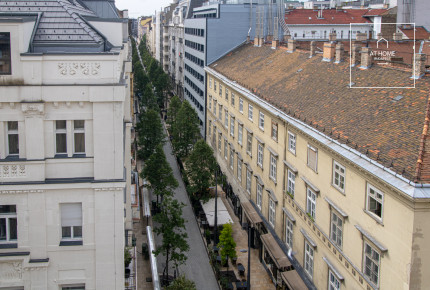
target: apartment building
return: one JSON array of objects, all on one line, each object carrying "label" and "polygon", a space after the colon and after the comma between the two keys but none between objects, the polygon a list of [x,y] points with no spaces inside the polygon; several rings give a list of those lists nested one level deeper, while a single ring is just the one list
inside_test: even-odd
[{"label": "apartment building", "polygon": [[97,17],[96,13],[77,1],[47,0],[0,2],[0,222],[0,289],[124,289],[124,247],[131,234],[127,232],[131,227],[130,189],[131,177],[130,151],[131,107],[131,48],[128,42],[127,19]]},{"label": "apartment building", "polygon": [[[252,226],[252,244],[260,250],[260,260],[268,270],[274,283],[283,289],[313,289],[425,289],[430,283],[429,277],[424,274],[430,267],[427,246],[430,235],[430,227],[426,224],[430,216],[429,159],[426,147],[428,143],[429,93],[430,78],[425,75],[425,55],[416,54],[416,70],[412,72],[373,65],[368,47],[362,49],[361,66],[369,69],[350,68],[354,84],[349,77],[349,60],[338,54],[340,62],[325,61],[313,51],[275,50],[268,46],[257,47],[246,43],[205,68],[207,80],[207,143],[213,147],[218,162],[238,200],[241,221]],[[412,87],[412,89],[387,88],[370,90],[350,87],[366,87],[375,82],[381,87]],[[323,56],[335,54],[333,45],[325,45]]]}]

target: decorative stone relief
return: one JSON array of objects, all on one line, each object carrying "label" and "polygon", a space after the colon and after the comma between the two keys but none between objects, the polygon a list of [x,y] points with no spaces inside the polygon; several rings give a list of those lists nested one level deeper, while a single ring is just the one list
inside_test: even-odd
[{"label": "decorative stone relief", "polygon": [[98,75],[100,70],[101,64],[98,62],[73,62],[71,63],[61,62],[59,63],[58,64],[58,70],[60,74],[66,76],[66,75],[75,76],[73,75],[89,76]]},{"label": "decorative stone relief", "polygon": [[14,164],[10,165],[1,165],[0,168],[0,177],[7,178],[12,178],[25,177],[26,175],[26,168],[24,164]]},{"label": "decorative stone relief", "polygon": [[22,280],[22,263],[18,261],[11,261],[9,262],[1,262],[0,265],[0,281],[9,282],[19,281]]},{"label": "decorative stone relief", "polygon": [[44,113],[44,104],[42,103],[23,103],[21,106],[22,112],[23,110],[24,115],[29,116],[43,115]]},{"label": "decorative stone relief", "polygon": [[0,194],[12,194],[29,193],[42,193],[45,191],[43,190],[2,190],[1,192],[0,190]]}]

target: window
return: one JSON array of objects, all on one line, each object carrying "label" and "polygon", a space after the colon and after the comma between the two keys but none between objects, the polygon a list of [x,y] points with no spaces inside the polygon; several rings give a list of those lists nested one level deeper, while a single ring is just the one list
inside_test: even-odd
[{"label": "window", "polygon": [[214,81],[214,89],[215,93],[217,89],[217,83],[215,79]]},{"label": "window", "polygon": [[308,146],[307,163],[308,167],[309,167],[316,172],[317,172],[317,160],[318,154],[317,149],[309,145]]},{"label": "window", "polygon": [[74,153],[85,153],[85,137],[84,120],[75,120],[74,123]]},{"label": "window", "polygon": [[223,87],[221,83],[220,82],[219,89],[219,96],[222,96],[222,89]]},{"label": "window", "polygon": [[218,101],[214,100],[214,104],[213,111],[214,116],[216,117],[217,111],[216,113],[217,102]]},{"label": "window", "polygon": [[19,141],[18,126],[18,122],[16,121],[11,121],[7,122],[7,134],[8,152],[7,152],[9,156],[15,156],[19,155]]},{"label": "window", "polygon": [[212,122],[213,121],[209,120],[209,131],[208,136],[210,137],[211,136]]},{"label": "window", "polygon": [[248,119],[251,121],[253,121],[253,107],[250,103],[248,106]]},{"label": "window", "polygon": [[291,153],[296,154],[296,135],[290,132],[288,132],[288,148]]},{"label": "window", "polygon": [[212,79],[210,76],[209,81],[209,88],[212,88]]},{"label": "window", "polygon": [[17,241],[17,222],[16,205],[0,205],[0,244],[3,243],[7,243]]},{"label": "window", "polygon": [[219,119],[221,123],[222,121],[221,122],[222,119],[222,106],[223,105],[219,104]]},{"label": "window", "polygon": [[340,282],[331,270],[329,270],[329,279],[328,290],[340,290]]},{"label": "window", "polygon": [[288,170],[287,190],[289,194],[290,193],[294,198],[295,186],[295,178],[296,176],[294,172],[290,170]]},{"label": "window", "polygon": [[249,155],[252,156],[252,133],[248,132],[247,133],[247,146],[246,150]]},{"label": "window", "polygon": [[275,204],[274,200],[270,198],[269,201],[269,212],[268,219],[269,217],[269,222],[273,228],[274,226],[275,228]]},{"label": "window", "polygon": [[227,161],[228,155],[228,149],[227,145],[228,145],[227,139],[224,139],[224,156]]},{"label": "window", "polygon": [[239,98],[239,112],[243,114],[243,99],[241,98]]},{"label": "window", "polygon": [[235,104],[235,95],[232,91],[231,96],[231,104],[234,108]]},{"label": "window", "polygon": [[272,121],[272,125],[271,136],[273,140],[277,141],[278,139],[278,124]]},{"label": "window", "polygon": [[262,206],[262,186],[261,184],[257,182],[256,191],[257,189],[256,196],[256,203],[257,207],[261,210]]},{"label": "window", "polygon": [[219,151],[220,152],[221,152],[222,144],[222,133],[219,133],[218,147]]},{"label": "window", "polygon": [[229,91],[227,87],[226,86],[225,93],[225,100],[228,101],[228,97]]},{"label": "window", "polygon": [[209,96],[209,110],[213,109],[212,108],[212,96]]},{"label": "window", "polygon": [[372,282],[376,285],[378,285],[379,279],[380,256],[380,254],[371,246],[370,246],[366,241],[364,244],[364,259],[363,271],[365,276]]},{"label": "window", "polygon": [[232,148],[230,148],[230,161],[229,159],[230,167],[233,171],[234,169],[234,149]]},{"label": "window", "polygon": [[72,240],[77,239],[82,239],[82,203],[66,203],[60,205],[61,211],[62,239]]},{"label": "window", "polygon": [[213,129],[212,141],[214,145],[215,147],[216,145],[216,127],[214,124]]},{"label": "window", "polygon": [[241,146],[243,143],[243,125],[240,125],[239,123],[238,128],[238,142]]},{"label": "window", "polygon": [[285,241],[287,245],[290,249],[292,249],[293,243],[293,223],[287,216],[286,218],[286,230],[285,235],[286,233],[285,240]]},{"label": "window", "polygon": [[242,162],[239,157],[238,159],[237,157],[237,177],[240,182],[242,179]]},{"label": "window", "polygon": [[369,183],[367,186],[367,202],[366,207],[367,211],[377,217],[378,219],[382,219],[383,201],[383,193],[371,185]]},{"label": "window", "polygon": [[228,127],[228,111],[229,110],[225,109],[225,113],[224,124],[227,129]]},{"label": "window", "polygon": [[269,176],[272,180],[276,182],[277,174],[277,159],[272,153],[270,156],[270,169]]},{"label": "window", "polygon": [[251,193],[251,173],[249,169],[247,167],[246,174],[246,190],[250,195]]},{"label": "window", "polygon": [[304,266],[306,273],[312,278],[313,275],[314,249],[306,240],[305,242],[305,249]]},{"label": "window", "polygon": [[259,115],[259,128],[264,131],[264,113],[260,112]]},{"label": "window", "polygon": [[309,217],[311,217],[314,221],[315,219],[316,201],[316,193],[309,187],[307,187],[307,209],[306,211]]},{"label": "window", "polygon": [[333,161],[333,185],[342,192],[344,192],[345,186],[345,168],[341,165],[335,161]]},{"label": "window", "polygon": [[72,285],[68,286],[62,286],[61,289],[64,290],[85,290],[85,285]]},{"label": "window", "polygon": [[56,120],[58,121],[55,121],[55,125],[56,145],[56,154],[67,154],[67,140],[66,121],[63,120],[61,121]]},{"label": "window", "polygon": [[234,137],[235,125],[235,119],[232,117],[230,117],[230,134],[233,138]]},{"label": "window", "polygon": [[0,35],[0,74],[6,75],[7,74],[11,74],[11,59],[10,38],[10,33],[8,32],[1,32]]},{"label": "window", "polygon": [[263,167],[263,146],[259,141],[258,144],[257,149],[258,147],[257,154],[257,165],[261,167],[262,169]]},{"label": "window", "polygon": [[338,216],[335,212],[332,212],[331,215],[331,232],[330,237],[333,242],[338,246],[341,248],[342,246],[342,237],[343,223],[343,219]]}]

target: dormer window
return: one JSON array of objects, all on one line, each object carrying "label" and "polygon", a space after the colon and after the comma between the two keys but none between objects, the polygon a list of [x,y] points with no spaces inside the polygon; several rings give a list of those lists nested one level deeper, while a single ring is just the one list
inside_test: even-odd
[{"label": "dormer window", "polygon": [[8,32],[0,32],[0,75],[7,75],[11,74],[11,58],[10,39],[10,33]]}]

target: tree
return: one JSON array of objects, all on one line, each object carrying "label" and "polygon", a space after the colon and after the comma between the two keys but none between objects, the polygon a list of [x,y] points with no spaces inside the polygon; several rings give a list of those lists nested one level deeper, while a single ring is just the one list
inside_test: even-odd
[{"label": "tree", "polygon": [[153,231],[157,234],[162,234],[162,243],[153,254],[157,255],[162,254],[166,257],[166,265],[165,272],[168,277],[169,271],[169,261],[173,262],[176,269],[187,260],[187,256],[185,253],[189,250],[189,246],[187,242],[187,234],[185,231],[185,221],[182,216],[182,208],[186,205],[166,195],[166,197],[161,205],[161,211],[153,217],[156,224]]},{"label": "tree", "polygon": [[190,280],[189,280],[183,275],[181,275],[172,282],[167,288],[167,290],[196,290],[196,287],[194,282]]},{"label": "tree", "polygon": [[200,135],[199,120],[196,112],[186,100],[182,104],[180,109],[177,114],[176,123],[173,128],[172,133],[173,138],[172,143],[174,151],[177,156],[181,158],[187,157],[192,149],[193,145],[199,137]]},{"label": "tree", "polygon": [[148,79],[148,81],[142,92],[141,106],[145,108],[145,109],[149,109],[158,110],[157,101],[157,100],[153,92],[153,89],[151,84]]},{"label": "tree", "polygon": [[189,191],[194,194],[200,199],[204,198],[208,191],[207,189],[213,184],[214,180],[214,174],[216,167],[216,162],[213,150],[202,138],[195,143],[193,150],[187,160],[186,166],[187,170],[187,175],[190,182]]},{"label": "tree", "polygon": [[181,102],[178,96],[174,96],[170,101],[167,117],[167,123],[170,127],[172,130],[172,128],[176,122],[177,118],[178,111],[179,111],[181,106]]},{"label": "tree", "polygon": [[155,148],[160,144],[164,144],[165,136],[160,118],[158,114],[155,110],[150,109],[140,115],[140,120],[137,125],[138,137],[138,144],[141,148],[139,149],[138,153],[138,157],[145,160],[155,152]]},{"label": "tree", "polygon": [[232,233],[233,233],[232,229],[232,225],[229,223],[223,225],[223,228],[220,234],[218,246],[221,250],[220,252],[223,265],[226,261],[228,266],[228,257],[233,258],[237,257],[235,247],[236,249],[236,244],[233,238]]},{"label": "tree", "polygon": [[158,196],[161,196],[161,202],[163,202],[164,197],[167,195],[172,195],[173,190],[178,187],[178,183],[173,174],[173,172],[168,162],[167,161],[161,143],[156,148],[154,154],[152,154],[146,162],[143,170],[141,174],[141,177],[146,179],[149,183],[148,187],[150,188],[157,197],[157,204],[158,202]]}]

